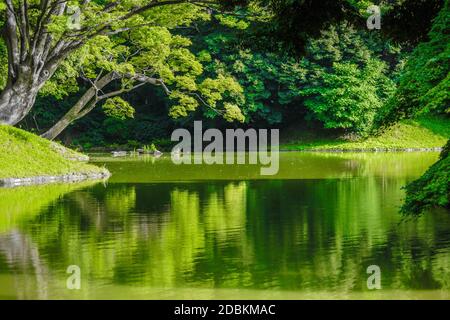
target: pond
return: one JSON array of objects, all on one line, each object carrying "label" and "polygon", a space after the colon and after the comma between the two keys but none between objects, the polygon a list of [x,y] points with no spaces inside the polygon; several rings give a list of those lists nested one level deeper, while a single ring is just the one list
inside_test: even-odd
[{"label": "pond", "polygon": [[[90,182],[0,189],[0,299],[73,299],[304,299],[333,298],[354,299],[450,298],[450,214],[446,211],[431,211],[417,219],[405,219],[398,212],[404,196],[403,186],[421,175],[438,157],[437,153],[280,153],[280,170],[276,176],[261,176],[258,165],[173,165],[169,156],[157,158],[150,156],[115,158],[95,156],[93,162],[107,167],[113,174],[108,182]],[[72,265],[78,265],[81,277],[80,290],[69,290],[66,285],[69,274],[66,269]],[[380,268],[381,290],[369,290],[367,268],[373,264]]]}]

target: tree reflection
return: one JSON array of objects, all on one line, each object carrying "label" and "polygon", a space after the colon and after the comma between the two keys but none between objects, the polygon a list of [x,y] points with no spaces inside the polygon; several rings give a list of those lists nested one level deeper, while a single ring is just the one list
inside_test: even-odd
[{"label": "tree reflection", "polygon": [[[19,268],[20,262],[6,259],[9,272],[40,275],[36,266],[47,269],[52,277],[32,280],[37,282],[64,281],[67,265],[79,265],[86,280],[83,284],[87,297],[91,297],[99,286],[130,285],[134,288],[201,288],[264,289],[311,292],[328,291],[339,293],[366,292],[367,266],[377,264],[382,269],[382,289],[450,289],[450,259],[449,240],[450,216],[445,212],[429,213],[418,220],[402,222],[397,210],[403,194],[401,188],[412,176],[392,176],[374,162],[360,160],[346,164],[352,169],[366,172],[353,178],[283,180],[211,181],[178,183],[118,183],[90,186],[64,193],[55,192],[52,199],[46,205],[28,206],[30,213],[22,216],[24,220],[14,225],[8,232],[16,232],[23,239],[20,256],[26,257],[25,262],[35,268]],[[9,234],[5,231],[0,239],[1,256],[10,256],[14,246],[5,239]],[[2,220],[0,226],[6,231],[8,223]],[[30,199],[35,199],[32,192],[28,192]]]}]

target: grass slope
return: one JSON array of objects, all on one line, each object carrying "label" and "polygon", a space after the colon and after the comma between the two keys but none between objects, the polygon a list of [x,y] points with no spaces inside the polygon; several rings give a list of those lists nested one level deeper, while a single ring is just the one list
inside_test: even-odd
[{"label": "grass slope", "polygon": [[360,141],[347,141],[339,137],[321,136],[315,135],[307,132],[302,135],[291,138],[280,145],[280,150],[286,150],[355,150],[359,151],[381,149],[405,149],[428,148],[435,148],[444,146],[450,136],[450,120],[447,118],[428,116],[430,117],[423,117],[412,120],[404,120],[386,129],[379,134]]},{"label": "grass slope", "polygon": [[62,175],[74,173],[99,173],[107,170],[79,161],[70,159],[81,158],[84,156],[73,151],[23,130],[9,126],[4,125],[0,125],[0,178],[19,178],[39,176],[47,176]]}]

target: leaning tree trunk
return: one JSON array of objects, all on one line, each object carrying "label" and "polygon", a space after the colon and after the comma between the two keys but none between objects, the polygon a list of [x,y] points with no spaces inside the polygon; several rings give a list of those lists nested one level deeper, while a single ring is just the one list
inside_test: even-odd
[{"label": "leaning tree trunk", "polygon": [[[72,123],[78,119],[82,118],[94,109],[99,101],[116,96],[124,92],[130,91],[144,84],[149,84],[163,87],[164,91],[169,95],[170,91],[161,79],[152,78],[141,74],[122,74],[112,71],[93,83],[93,86],[89,88],[70,110],[54,125],[46,132],[41,135],[41,137],[51,140],[53,140]],[[110,83],[115,80],[125,77],[140,83],[140,84],[128,89],[123,88],[116,91],[109,92],[100,96],[97,94]]]},{"label": "leaning tree trunk", "polygon": [[43,134],[42,133],[41,137],[51,140],[53,140],[63,131],[74,121],[78,118],[76,114],[70,111],[64,115],[60,120],[47,131]]},{"label": "leaning tree trunk", "polygon": [[99,99],[97,94],[101,90],[112,81],[118,77],[115,72],[111,72],[95,82],[95,86],[93,86],[86,91],[83,95],[76,103],[60,120],[41,136],[42,137],[50,140],[54,139],[74,121],[84,116],[91,111],[96,105]]}]

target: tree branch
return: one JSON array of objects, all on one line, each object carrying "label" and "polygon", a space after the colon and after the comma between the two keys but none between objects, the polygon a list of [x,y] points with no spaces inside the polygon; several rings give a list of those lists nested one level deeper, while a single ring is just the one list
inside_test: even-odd
[{"label": "tree branch", "polygon": [[16,16],[13,5],[12,0],[5,0],[6,6],[7,6],[5,16],[6,14],[5,34],[6,42],[8,50],[8,67],[10,76],[14,79],[17,77],[18,67],[20,60],[19,40],[17,36],[17,23]]}]

